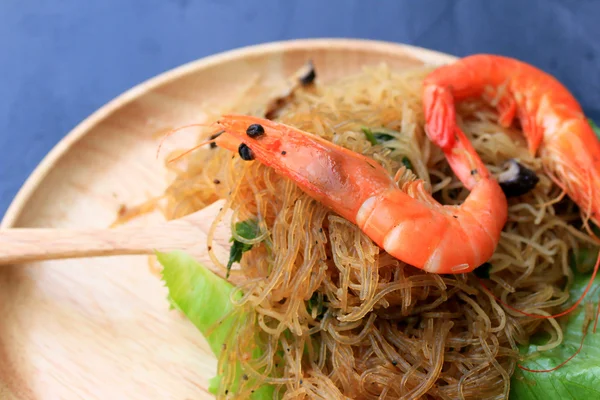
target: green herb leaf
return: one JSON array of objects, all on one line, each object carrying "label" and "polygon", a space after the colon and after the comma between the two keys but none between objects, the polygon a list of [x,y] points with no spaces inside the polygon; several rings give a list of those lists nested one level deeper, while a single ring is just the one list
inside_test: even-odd
[{"label": "green herb leaf", "polygon": [[407,156],[403,156],[402,161],[402,163],[407,169],[412,170],[413,170],[413,166],[411,161],[410,160]]},{"label": "green herb leaf", "polygon": [[[600,399],[600,332],[594,334],[590,326],[581,352],[566,364],[557,370],[546,373],[540,373],[528,372],[517,369],[511,381],[511,391],[510,398],[522,400],[537,399]],[[557,348],[540,353],[536,358],[523,362],[524,367],[535,369],[550,369],[557,366],[574,354],[579,347],[583,333],[582,330],[585,314],[583,305],[566,317],[567,321],[563,329],[564,335],[563,343]],[[589,275],[577,274],[570,294],[572,299],[576,299],[581,295],[589,280]],[[520,350],[526,354],[535,354],[537,346],[533,344]],[[595,280],[590,293],[600,286],[600,277]]]},{"label": "green herb leaf", "polygon": [[241,237],[249,240],[253,239],[257,237],[260,231],[257,220],[253,219],[243,221],[239,222],[238,221],[235,225],[236,234]]},{"label": "green herb leaf", "polygon": [[229,278],[231,268],[234,263],[240,263],[243,253],[252,249],[253,246],[251,245],[234,240],[232,245],[230,249],[230,254],[227,266],[227,270],[226,277]]},{"label": "green herb leaf", "polygon": [[372,131],[368,128],[367,127],[363,127],[362,130],[365,135],[366,139],[373,145],[377,145],[378,144],[377,140],[374,135]]},{"label": "green herb leaf", "polygon": [[[241,242],[232,237],[229,241],[233,243],[230,249],[230,254],[227,266],[227,272],[226,277],[229,277],[231,268],[234,263],[240,263],[243,253],[252,249],[253,245]],[[235,228],[236,234],[242,238],[250,240],[256,238],[260,231],[257,221],[252,219],[239,222],[236,223]]]},{"label": "green herb leaf", "polygon": [[593,130],[598,138],[600,139],[600,128],[593,120],[589,119],[588,120]]},{"label": "green herb leaf", "polygon": [[395,139],[395,137],[387,133],[381,132],[374,132],[373,134],[376,140],[381,143],[382,142],[383,142]]},{"label": "green herb leaf", "polygon": [[362,127],[361,129],[365,135],[366,139],[373,145],[376,145],[397,138],[393,136],[398,134],[399,132],[384,128],[379,128],[375,131],[367,127]]},{"label": "green herb leaf", "polygon": [[316,314],[314,318],[318,320],[322,318],[325,313],[326,309],[325,302],[329,301],[323,293],[318,292],[314,292],[310,299],[308,300],[307,305],[307,309],[308,313],[312,315],[314,310]]},{"label": "green herb leaf", "polygon": [[[239,315],[234,314],[234,304],[230,301],[235,287],[230,283],[214,274],[186,253],[179,251],[168,253],[157,252],[158,261],[163,265],[162,278],[168,289],[169,301],[187,317],[199,330],[205,338],[214,354],[219,357],[223,349],[223,345],[227,345],[231,340],[235,340],[235,334],[239,319]],[[274,388],[270,385],[261,385],[249,398],[258,400],[272,399]],[[226,368],[235,368],[236,379],[228,390],[233,394],[238,390],[243,372],[241,366],[237,363]],[[221,390],[221,376],[216,376],[209,381],[209,389],[214,395]],[[260,357],[259,349],[253,353],[253,357]],[[239,299],[242,295],[238,290],[234,298]]]},{"label": "green herb leaf", "polygon": [[486,262],[477,268],[473,270],[473,272],[478,278],[483,279],[489,279],[492,266],[492,264],[488,262]]}]

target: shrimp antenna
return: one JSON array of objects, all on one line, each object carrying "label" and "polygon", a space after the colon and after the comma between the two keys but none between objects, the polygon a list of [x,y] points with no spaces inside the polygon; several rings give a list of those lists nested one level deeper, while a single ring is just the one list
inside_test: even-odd
[{"label": "shrimp antenna", "polygon": [[176,161],[182,158],[190,153],[207,144],[211,144],[225,131],[220,131],[210,136],[210,138],[198,144],[190,149],[187,150],[181,154],[172,159],[171,159],[166,163],[171,163]]},{"label": "shrimp antenna", "polygon": [[491,291],[483,282],[479,277],[478,279],[484,290],[494,298],[494,299],[507,308],[511,310],[522,314],[529,317],[537,319],[548,319],[557,318],[568,314],[577,308],[577,307],[583,300],[591,288],[600,266],[600,252],[598,257],[591,276],[587,285],[581,296],[580,296],[576,302],[567,309],[559,313],[552,315],[547,316],[538,314],[534,314],[528,313],[511,306],[500,299],[494,294]]},{"label": "shrimp antenna", "polygon": [[[519,364],[518,367],[523,370],[534,373],[546,373],[554,371],[560,368],[565,365],[580,353],[583,347],[586,338],[588,333],[588,329],[591,322],[586,315],[582,331],[582,335],[578,349],[569,357],[564,361],[558,365],[552,368],[548,369],[541,369],[537,370],[535,369],[531,369]],[[595,334],[595,325],[593,331]]]},{"label": "shrimp antenna", "polygon": [[587,334],[587,330],[588,326],[586,326],[583,332],[581,340],[578,348],[571,356],[561,363],[555,367],[548,369],[531,369],[519,364],[518,367],[522,370],[533,373],[548,373],[557,370],[565,365],[574,358],[580,353],[583,347]]},{"label": "shrimp antenna", "polygon": [[[600,265],[600,253],[599,253],[592,275],[583,293],[574,304],[567,309],[559,313],[553,315],[547,316],[536,314],[527,313],[509,305],[493,294],[489,288],[483,283],[482,279],[477,278],[485,291],[493,297],[494,299],[507,308],[532,318],[543,319],[557,318],[568,314],[577,308],[577,307],[589,292],[596,276]],[[579,354],[583,347],[589,325],[589,321],[584,329],[580,344],[577,350],[570,357],[554,368],[541,370],[530,369],[519,364],[518,367],[523,370],[534,373],[546,373],[554,371],[562,367]],[[595,334],[600,314],[600,303],[599,301],[596,313],[593,329]]]},{"label": "shrimp antenna", "polygon": [[[511,306],[503,301],[493,294],[489,288],[483,283],[482,279],[478,278],[479,282],[485,291],[493,297],[494,299],[507,308],[526,316],[537,319],[546,319],[557,318],[568,314],[576,309],[577,307],[583,300],[591,289],[600,266],[600,254],[599,252],[592,274],[584,291],[575,303],[567,309],[557,314],[547,316],[528,313]],[[552,174],[547,169],[545,170],[557,186],[562,189],[563,193],[559,197],[559,199],[563,197],[566,192],[565,186]],[[595,334],[598,323],[598,318],[600,315],[600,302],[599,302],[593,330]],[[586,219],[584,219],[584,225],[591,236],[598,240],[600,239],[593,233],[592,229],[590,229]]]},{"label": "shrimp antenna", "polygon": [[192,123],[194,124],[189,124],[185,125],[172,129],[165,134],[162,138],[158,146],[156,154],[156,158],[158,158],[161,149],[166,139],[173,135],[173,134],[185,129],[192,127],[209,127],[213,124]]}]

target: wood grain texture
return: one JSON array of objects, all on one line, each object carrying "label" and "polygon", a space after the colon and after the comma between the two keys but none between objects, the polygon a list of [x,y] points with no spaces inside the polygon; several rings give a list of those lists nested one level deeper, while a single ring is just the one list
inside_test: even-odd
[{"label": "wood grain texture", "polygon": [[[193,326],[179,314],[169,310],[165,287],[150,269],[148,256],[116,256],[52,261],[0,267],[0,399],[210,399],[206,382],[214,375],[216,362],[203,338]],[[257,78],[262,87],[278,86],[307,59],[313,59],[321,83],[360,70],[363,66],[387,62],[394,68],[404,68],[424,63],[442,63],[452,60],[451,56],[407,46],[367,41],[322,39],[274,43],[229,52],[185,65],[138,86],[108,104],[79,125],[48,155],[27,181],[10,207],[1,227],[86,229],[109,227],[121,205],[138,203],[162,192],[167,185],[167,175],[162,161],[156,158],[157,141],[153,135],[163,128],[204,121],[203,108],[225,105],[251,95],[246,90],[249,80]],[[157,214],[150,214],[131,222],[130,226],[149,226],[163,219]],[[169,146],[191,145],[192,136],[179,135]],[[199,251],[198,256],[206,260],[206,254]]]},{"label": "wood grain texture", "polygon": [[[214,267],[207,250],[207,238],[215,217],[224,203],[222,199],[203,209],[179,219],[148,225],[133,225],[104,229],[80,229],[24,228],[0,229],[0,266],[4,265],[51,260],[122,255],[150,255],[157,251],[167,252],[177,250],[185,251],[210,267]],[[231,228],[223,222],[231,219],[226,215],[224,220],[216,226],[215,235],[213,239],[212,250],[219,260],[226,260],[229,247],[228,239],[231,235]],[[212,271],[223,277],[225,269],[215,267]]]}]

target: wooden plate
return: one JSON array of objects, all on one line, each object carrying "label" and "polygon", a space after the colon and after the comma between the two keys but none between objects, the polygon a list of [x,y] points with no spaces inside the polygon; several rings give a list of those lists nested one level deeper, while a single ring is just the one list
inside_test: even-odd
[{"label": "wooden plate", "polygon": [[[150,272],[147,256],[128,256],[48,262],[0,268],[0,399],[194,399],[213,398],[207,391],[207,380],[214,375],[216,362],[200,333],[179,314],[169,310],[165,289],[159,279]],[[128,91],[99,110],[70,132],[47,156],[29,178],[7,211],[0,227],[107,227],[114,219],[121,205],[137,203],[163,191],[168,181],[163,161],[156,157],[157,143],[156,132],[163,128],[203,121],[205,107],[224,106],[237,99],[252,96],[247,90],[252,80],[266,86],[280,84],[309,59],[314,60],[320,82],[359,71],[363,66],[385,62],[398,69],[426,63],[443,63],[453,60],[452,56],[404,45],[356,40],[320,39],[272,43],[228,52],[190,63],[152,79]],[[160,216],[151,215],[134,222],[148,224]]]}]

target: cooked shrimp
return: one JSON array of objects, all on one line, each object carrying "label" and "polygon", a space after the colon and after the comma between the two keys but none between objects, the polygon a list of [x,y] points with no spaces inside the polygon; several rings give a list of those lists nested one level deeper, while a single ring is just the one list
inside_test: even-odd
[{"label": "cooked shrimp", "polygon": [[[465,141],[463,133],[456,123],[455,102],[474,97],[481,97],[497,107],[500,124],[507,127],[511,125],[514,119],[518,118],[530,151],[534,155],[539,151],[542,162],[556,184],[563,189],[580,208],[587,223],[587,217],[600,226],[600,144],[576,99],[560,82],[550,75],[521,61],[501,56],[483,54],[466,57],[452,64],[438,68],[425,78],[423,89],[423,102],[426,122],[425,129],[431,140],[442,148],[453,170],[467,188],[476,184],[476,176],[472,176],[464,165],[469,153],[458,151]],[[576,308],[590,289],[600,266],[600,253],[587,286],[577,301],[565,311],[549,316],[534,315],[508,307],[529,316],[539,318],[553,318],[567,314]]]},{"label": "cooked shrimp", "polygon": [[449,65],[438,68],[424,79],[423,103],[426,121],[426,131],[431,139],[442,148],[459,179],[468,187],[474,184],[474,178],[464,166],[463,156],[456,149],[458,144],[454,134],[463,135],[456,123],[454,102],[479,96],[497,107],[500,124],[506,127],[510,126],[514,119],[518,118],[532,156],[538,152],[543,164],[557,185],[561,187],[580,208],[586,218],[590,217],[598,225],[600,221],[600,144],[576,99],[560,82],[550,75],[530,65],[515,59],[499,56],[484,54],[469,56]]},{"label": "cooked shrimp", "polygon": [[235,115],[221,117],[217,124],[223,133],[214,139],[216,145],[238,153],[244,160],[255,160],[273,169],[279,174],[293,180],[303,191],[335,212],[355,224],[379,246],[398,259],[423,270],[441,274],[469,272],[486,262],[494,252],[507,217],[507,200],[498,183],[490,174],[463,134],[454,145],[468,155],[461,159],[462,164],[452,166],[463,168],[472,174],[469,196],[461,206],[441,205],[426,191],[423,180],[406,181],[400,188],[384,168],[372,159],[290,126],[255,117]]}]

